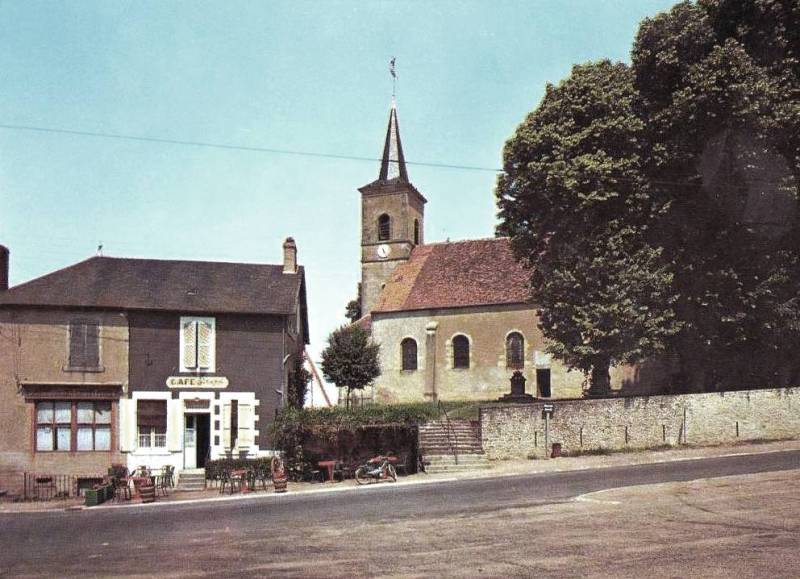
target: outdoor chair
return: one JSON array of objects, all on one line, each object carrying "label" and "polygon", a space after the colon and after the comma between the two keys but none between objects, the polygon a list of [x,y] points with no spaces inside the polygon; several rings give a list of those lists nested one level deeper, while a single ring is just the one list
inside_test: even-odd
[{"label": "outdoor chair", "polygon": [[128,479],[125,477],[115,476],[111,475],[110,479],[114,490],[114,501],[119,502],[123,500],[131,500],[132,497]]},{"label": "outdoor chair", "polygon": [[272,482],[271,473],[270,469],[267,466],[261,467],[260,466],[255,468],[252,472],[251,485],[252,490],[256,490],[257,483],[261,483],[263,490],[267,491],[267,484]]},{"label": "outdoor chair", "polygon": [[230,494],[233,494],[235,488],[236,492],[242,492],[242,475],[226,469],[222,474],[220,488],[220,494],[224,494],[226,486],[228,486]]}]

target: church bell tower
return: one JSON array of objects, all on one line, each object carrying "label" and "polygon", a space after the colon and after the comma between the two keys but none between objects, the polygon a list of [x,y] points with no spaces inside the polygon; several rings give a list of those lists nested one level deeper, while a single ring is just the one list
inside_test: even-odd
[{"label": "church bell tower", "polygon": [[364,316],[372,311],[386,282],[397,265],[408,260],[414,247],[423,243],[425,197],[409,182],[399,131],[395,100],[393,96],[378,180],[360,188],[361,198],[361,262],[362,266],[361,287],[361,312]]}]

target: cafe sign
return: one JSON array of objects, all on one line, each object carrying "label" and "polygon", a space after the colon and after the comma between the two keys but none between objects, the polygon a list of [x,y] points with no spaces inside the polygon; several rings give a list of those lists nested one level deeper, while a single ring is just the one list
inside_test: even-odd
[{"label": "cafe sign", "polygon": [[166,382],[167,388],[193,388],[216,389],[222,389],[227,387],[229,383],[227,377],[199,376],[172,376],[167,378]]}]

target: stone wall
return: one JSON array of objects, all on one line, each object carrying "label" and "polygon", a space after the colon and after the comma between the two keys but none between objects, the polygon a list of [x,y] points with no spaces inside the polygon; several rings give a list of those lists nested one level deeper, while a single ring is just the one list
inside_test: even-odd
[{"label": "stone wall", "polygon": [[[791,388],[696,394],[632,397],[622,398],[553,401],[554,412],[549,425],[549,443],[561,443],[563,452],[570,453],[598,449],[651,448],[666,445],[704,445],[761,439],[800,438],[800,388]],[[494,459],[543,457],[545,453],[545,424],[542,401],[531,404],[492,404],[481,407],[480,415],[483,447],[488,457]]]}]

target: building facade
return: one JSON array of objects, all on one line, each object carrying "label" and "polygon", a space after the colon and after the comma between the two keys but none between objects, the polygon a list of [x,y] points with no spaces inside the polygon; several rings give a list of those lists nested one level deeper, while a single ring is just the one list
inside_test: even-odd
[{"label": "building facade", "polygon": [[[95,257],[13,288],[0,287],[0,412],[11,429],[0,440],[0,487],[15,490],[23,472],[66,474],[90,477],[104,474],[111,463],[125,463],[131,468],[145,465],[155,468],[171,464],[177,471],[202,467],[207,460],[227,456],[262,456],[272,452],[267,433],[269,422],[283,403],[290,370],[309,342],[304,271],[297,264],[295,242],[289,238],[284,244],[284,265],[272,265],[133,259]],[[3,248],[2,270],[7,281],[8,251]]]},{"label": "building facade", "polygon": [[[580,372],[569,370],[546,353],[547,343],[539,329],[538,314],[529,289],[529,275],[514,258],[507,237],[424,244],[424,196],[410,183],[400,139],[395,102],[391,107],[379,179],[360,189],[362,200],[361,222],[362,318],[357,323],[369,329],[380,348],[381,375],[375,382],[375,400],[386,402],[406,402],[430,399],[493,400],[509,392],[509,380],[515,371],[522,372],[527,382],[527,391],[537,397],[573,398],[582,396],[586,377]],[[615,368],[611,370],[612,387],[619,388],[634,374],[632,368]]]}]

